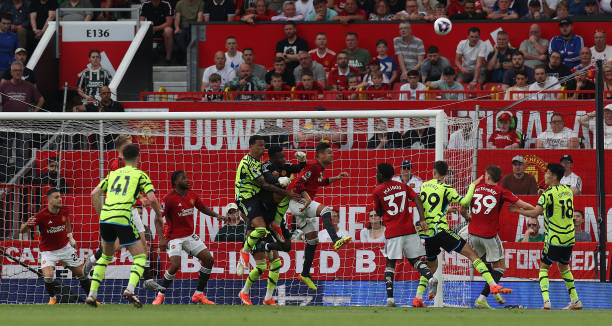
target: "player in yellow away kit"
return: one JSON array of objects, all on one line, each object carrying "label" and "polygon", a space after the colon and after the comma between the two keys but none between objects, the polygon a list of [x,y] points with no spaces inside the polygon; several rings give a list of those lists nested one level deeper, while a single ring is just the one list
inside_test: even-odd
[{"label": "player in yellow away kit", "polygon": [[572,273],[569,267],[569,263],[575,241],[575,234],[573,218],[573,192],[569,186],[561,185],[560,181],[565,172],[564,167],[557,163],[549,163],[544,178],[548,187],[541,195],[535,208],[530,210],[526,210],[511,206],[511,211],[527,216],[536,218],[540,215],[544,214],[545,232],[545,238],[541,258],[541,265],[539,273],[539,283],[544,303],[542,309],[547,310],[551,309],[551,303],[549,297],[549,284],[548,273],[552,263],[557,263],[559,271],[564,281],[572,302],[563,309],[580,310],[583,306],[577,294]]},{"label": "player in yellow away kit", "polygon": [[[511,293],[510,289],[504,288],[496,283],[486,265],[468,243],[449,228],[446,216],[450,203],[456,203],[466,207],[470,205],[476,184],[480,183],[484,177],[480,177],[471,184],[465,196],[460,196],[452,186],[443,183],[448,171],[448,164],[444,161],[435,161],[433,168],[433,179],[422,184],[420,195],[424,210],[427,229],[419,230],[419,236],[425,240],[425,248],[427,259],[427,263],[432,273],[438,268],[437,257],[442,248],[448,252],[456,251],[472,261],[474,268],[479,272],[489,285],[491,294],[504,293]],[[423,291],[430,282],[429,296],[430,301],[435,295],[438,280],[434,277],[429,283],[426,278],[421,277],[417,291]]]}]

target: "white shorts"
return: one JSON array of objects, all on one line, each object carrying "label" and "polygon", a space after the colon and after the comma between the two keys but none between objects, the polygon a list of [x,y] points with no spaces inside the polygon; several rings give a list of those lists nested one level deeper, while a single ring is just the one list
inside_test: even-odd
[{"label": "white shorts", "polygon": [[417,258],[425,255],[425,250],[421,240],[417,234],[410,234],[387,239],[385,239],[385,243],[384,254],[387,259],[395,260],[405,258],[409,259],[413,258]]},{"label": "white shorts", "polygon": [[319,231],[317,217],[317,210],[320,204],[319,202],[313,201],[302,211],[301,210],[304,206],[303,202],[291,200],[289,204],[289,210],[292,214],[292,217],[295,221],[297,228],[304,232],[306,234]]},{"label": "white shorts", "polygon": [[40,253],[41,257],[41,268],[49,267],[56,267],[57,262],[61,262],[63,266],[72,267],[77,267],[81,265],[81,260],[78,256],[76,250],[68,244],[66,246],[60,249],[55,250],[51,251],[43,251]]},{"label": "white shorts", "polygon": [[138,233],[142,233],[145,232],[145,228],[141,218],[139,214],[138,214],[136,210],[134,210],[132,216],[133,223]]},{"label": "white shorts", "polygon": [[486,262],[492,263],[500,260],[504,258],[504,250],[500,239],[497,235],[492,238],[484,238],[473,234],[469,234],[469,242],[471,246],[480,257],[486,256]]},{"label": "white shorts", "polygon": [[169,240],[168,245],[167,254],[171,257],[176,256],[180,256],[182,249],[191,256],[197,256],[202,250],[207,249],[206,245],[201,241],[198,235],[193,234],[189,236],[181,238]]}]

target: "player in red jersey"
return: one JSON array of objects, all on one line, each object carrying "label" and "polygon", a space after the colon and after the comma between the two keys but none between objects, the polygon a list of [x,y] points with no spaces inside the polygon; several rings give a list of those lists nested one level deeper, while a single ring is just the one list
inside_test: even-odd
[{"label": "player in red jersey", "polygon": [[[468,208],[461,207],[461,214],[470,222],[468,227],[469,235],[469,242],[474,250],[486,263],[496,283],[501,279],[505,270],[505,264],[503,247],[500,239],[498,235],[500,228],[500,212],[505,202],[526,209],[532,209],[533,206],[521,200],[511,192],[498,184],[502,177],[502,171],[500,167],[496,165],[491,165],[486,168],[484,178],[484,183],[477,185],[474,192],[471,205],[471,218],[468,214]],[[478,308],[491,308],[487,302],[487,297],[490,293],[490,287],[486,285],[474,305]],[[498,304],[502,305],[507,301],[498,293],[494,296]]]},{"label": "player in red jersey", "polygon": [[336,233],[335,228],[331,221],[332,213],[332,207],[321,204],[313,200],[319,188],[331,184],[348,176],[348,172],[342,172],[337,176],[327,178],[323,176],[323,170],[333,162],[333,151],[330,144],[326,142],[319,142],[316,148],[316,154],[317,160],[309,162],[299,175],[290,184],[287,189],[296,193],[302,195],[302,200],[298,201],[292,199],[289,204],[289,209],[292,213],[292,218],[296,219],[296,225],[305,235],[306,243],[303,268],[301,273],[298,277],[311,289],[316,290],[317,288],[310,276],[310,269],[314,260],[314,256],[318,242],[318,225],[316,219],[317,216],[321,216],[323,225],[327,231],[334,245],[334,249],[337,250],[351,241],[351,237],[340,238]]},{"label": "player in red jersey", "polygon": [[53,306],[57,301],[55,295],[55,267],[58,261],[72,271],[73,275],[79,279],[81,287],[89,294],[90,282],[86,274],[83,274],[80,260],[75,249],[76,243],[72,235],[69,209],[63,205],[60,190],[53,188],[46,192],[47,203],[47,207],[38,212],[35,216],[29,218],[26,223],[21,225],[20,232],[25,233],[38,226],[40,234],[40,255],[41,267],[46,289],[50,297],[48,304]]},{"label": "player in red jersey", "polygon": [[372,209],[382,216],[385,227],[385,245],[384,254],[386,258],[385,279],[387,295],[387,306],[395,306],[395,301],[393,295],[393,283],[396,261],[407,258],[410,263],[421,275],[421,280],[417,288],[417,292],[412,304],[415,307],[425,307],[422,298],[428,283],[433,276],[425,261],[425,250],[419,237],[416,233],[412,217],[408,212],[408,203],[411,199],[415,204],[419,214],[420,227],[426,231],[428,227],[426,221],[422,203],[420,197],[405,183],[392,180],[395,171],[392,165],[387,163],[382,163],[377,166],[376,178],[379,184],[372,193]]},{"label": "player in red jersey", "polygon": [[[194,303],[215,304],[207,298],[203,292],[212,271],[214,260],[206,246],[194,232],[194,212],[197,210],[223,221],[223,217],[206,206],[196,193],[190,190],[190,183],[186,171],[173,171],[171,182],[174,188],[163,200],[162,209],[163,215],[166,219],[165,230],[162,216],[155,216],[155,223],[156,231],[159,237],[159,246],[161,250],[166,250],[170,261],[170,265],[164,276],[162,286],[167,289],[173,280],[181,264],[181,251],[185,251],[188,255],[196,257],[201,261],[197,288],[191,299]],[[166,289],[159,292],[152,304],[158,305],[163,303]]]},{"label": "player in red jersey", "polygon": [[116,158],[112,159],[109,164],[109,170],[112,171],[116,170],[125,166],[125,163],[123,159],[123,148],[127,145],[132,143],[131,136],[127,135],[120,135],[115,138],[115,146],[118,154]]}]

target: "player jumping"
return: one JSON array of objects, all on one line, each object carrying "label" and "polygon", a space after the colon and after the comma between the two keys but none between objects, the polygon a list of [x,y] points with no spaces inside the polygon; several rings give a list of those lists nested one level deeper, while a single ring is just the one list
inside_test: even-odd
[{"label": "player jumping", "polygon": [[[254,250],[257,243],[269,234],[267,227],[269,225],[264,218],[265,215],[276,212],[276,205],[271,206],[264,201],[262,190],[272,192],[284,197],[295,199],[301,198],[300,196],[292,192],[267,183],[263,175],[261,157],[264,153],[265,149],[265,141],[262,135],[254,135],[249,138],[249,153],[243,157],[238,166],[235,181],[235,198],[242,215],[246,222],[247,227],[250,231],[245,241],[244,246],[240,252],[240,260],[237,267],[237,274],[242,275],[247,267],[250,259],[250,252]],[[252,285],[265,271],[267,267],[264,260],[263,264],[259,262],[256,266],[249,274],[247,283]],[[239,292],[239,296],[243,303],[248,305],[252,304],[250,300],[249,293],[250,286],[246,286]],[[279,258],[278,260],[279,269],[282,264]]]},{"label": "player jumping", "polygon": [[320,186],[326,186],[349,176],[347,172],[341,172],[338,176],[326,178],[323,175],[323,170],[333,162],[333,151],[330,144],[326,142],[319,142],[316,148],[316,161],[309,162],[302,172],[291,183],[288,187],[288,189],[302,195],[304,199],[300,201],[292,199],[289,204],[289,209],[292,213],[292,217],[296,220],[297,227],[305,234],[306,244],[304,256],[304,262],[302,272],[298,276],[300,280],[313,290],[318,289],[310,277],[310,269],[314,260],[317,245],[319,241],[318,236],[318,226],[316,222],[316,217],[320,215],[324,227],[327,231],[334,245],[334,249],[337,250],[351,241],[351,237],[340,238],[336,233],[332,220],[332,207],[321,204],[313,200]]},{"label": "player jumping", "polygon": [[213,258],[206,246],[194,232],[194,208],[219,220],[224,220],[221,216],[206,206],[196,193],[190,190],[190,182],[186,173],[180,170],[172,172],[171,183],[174,188],[163,200],[163,213],[167,223],[164,231],[164,223],[161,215],[155,217],[156,232],[159,236],[159,245],[161,250],[166,250],[170,261],[170,265],[164,276],[162,285],[165,289],[159,292],[152,304],[158,305],[163,303],[166,290],[173,280],[181,264],[181,252],[185,251],[188,255],[199,258],[201,265],[199,272],[198,283],[196,290],[191,298],[192,302],[206,304],[215,304],[210,301],[203,292],[211,273],[214,262]]},{"label": "player jumping", "polygon": [[[427,230],[421,229],[418,234],[425,239],[425,249],[430,270],[434,274],[438,266],[437,259],[441,247],[448,252],[456,251],[469,259],[475,268],[483,277],[489,285],[491,294],[504,293],[511,293],[511,289],[506,289],[496,283],[486,265],[468,243],[449,228],[446,218],[449,203],[457,203],[464,207],[470,204],[474,193],[475,185],[482,181],[482,176],[471,184],[465,197],[460,196],[452,186],[443,183],[448,171],[448,164],[444,161],[435,161],[433,168],[433,179],[422,184],[420,197],[425,211],[425,219],[428,226]],[[436,292],[437,280],[432,277],[429,299],[433,298]],[[417,291],[423,291],[427,286],[427,282],[421,278]]]},{"label": "player jumping", "polygon": [[549,281],[548,274],[552,263],[558,263],[558,268],[571,298],[571,302],[563,309],[574,310],[580,310],[583,306],[577,294],[575,287],[573,274],[568,266],[575,241],[575,232],[573,220],[573,193],[570,187],[559,183],[565,172],[564,167],[557,163],[549,163],[544,178],[548,187],[541,195],[535,208],[526,210],[514,206],[511,210],[520,214],[536,218],[544,213],[545,231],[545,239],[541,259],[541,265],[539,273],[539,283],[544,303],[543,310],[551,310],[551,305],[549,294]]},{"label": "player jumping", "polygon": [[[387,295],[387,306],[395,306],[395,301],[393,295],[393,284],[396,262],[406,257],[413,268],[419,272],[424,282],[429,282],[433,275],[425,262],[425,251],[412,222],[412,218],[408,211],[408,201],[413,200],[419,213],[421,229],[427,231],[428,227],[426,221],[422,203],[420,197],[405,183],[392,180],[395,173],[393,166],[387,163],[382,163],[377,166],[376,178],[379,184],[372,193],[373,209],[382,217],[385,228],[385,243],[384,254],[386,258],[385,279]],[[419,286],[412,304],[415,307],[425,307],[422,298],[425,288]]]},{"label": "player jumping", "polygon": [[[100,220],[100,233],[102,240],[102,256],[98,260],[94,269],[91,287],[86,303],[96,307],[97,289],[104,277],[107,267],[111,262],[115,253],[115,242],[118,237],[120,245],[126,246],[134,260],[131,270],[128,285],[123,294],[125,298],[139,308],[143,305],[134,293],[135,287],[142,276],[146,262],[145,247],[139,239],[139,235],[136,229],[131,215],[136,200],[141,192],[145,194],[157,216],[161,216],[161,210],[155,194],[154,188],[147,174],[136,168],[140,151],[138,146],[131,144],[124,147],[123,154],[126,166],[117,170],[110,172],[107,176],[91,193],[92,201]],[[105,193],[104,206],[101,199]]]},{"label": "player jumping", "polygon": [[[533,206],[521,200],[511,192],[503,188],[498,184],[502,177],[502,171],[500,167],[496,165],[491,165],[486,168],[484,176],[484,183],[476,186],[471,204],[471,218],[468,214],[468,207],[461,207],[461,213],[470,222],[468,227],[469,233],[469,243],[477,254],[486,264],[495,282],[499,282],[505,271],[504,249],[498,234],[500,229],[500,212],[505,202],[526,209],[533,209]],[[485,285],[480,295],[475,301],[474,306],[478,308],[491,308],[486,300],[490,292],[490,287]],[[495,299],[499,305],[505,304],[506,300],[502,297],[500,293],[494,295]]]},{"label": "player jumping", "polygon": [[75,249],[76,243],[72,235],[69,209],[63,205],[60,190],[53,188],[46,192],[47,203],[47,207],[38,212],[35,216],[29,218],[26,223],[22,224],[20,228],[21,233],[29,232],[33,228],[38,226],[40,234],[40,247],[41,267],[46,290],[50,298],[48,304],[53,305],[57,303],[55,292],[55,267],[58,261],[67,266],[78,279],[82,288],[89,293],[90,285],[87,275],[83,273],[80,260]]}]

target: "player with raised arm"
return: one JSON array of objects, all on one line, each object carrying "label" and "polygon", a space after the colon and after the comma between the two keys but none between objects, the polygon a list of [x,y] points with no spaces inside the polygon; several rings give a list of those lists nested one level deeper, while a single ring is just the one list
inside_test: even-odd
[{"label": "player with raised arm", "polygon": [[[478,184],[475,188],[471,204],[471,210],[467,207],[461,207],[461,213],[469,222],[468,230],[469,234],[468,242],[477,254],[486,263],[487,267],[490,271],[495,282],[499,282],[505,271],[505,267],[504,250],[498,234],[500,229],[500,212],[504,204],[507,203],[526,209],[533,209],[534,207],[520,199],[508,190],[500,186],[499,183],[502,177],[502,171],[500,167],[496,165],[491,165],[486,168],[484,176],[484,183]],[[490,287],[485,285],[480,295],[475,301],[474,306],[478,308],[491,308],[486,300],[490,292]],[[506,300],[502,297],[500,293],[494,295],[495,299],[499,305],[505,304]],[[468,210],[472,215],[468,215]]]},{"label": "player with raised arm", "polygon": [[[510,289],[503,288],[494,281],[486,265],[468,243],[449,228],[446,216],[449,204],[456,203],[467,207],[471,202],[476,184],[480,183],[484,177],[481,176],[470,185],[465,196],[460,196],[454,188],[443,181],[448,173],[448,164],[444,161],[435,161],[433,168],[433,179],[422,184],[420,196],[423,203],[428,230],[419,229],[419,236],[425,239],[425,248],[428,264],[432,273],[438,268],[437,260],[441,247],[448,252],[455,251],[468,258],[472,263],[474,267],[482,276],[490,287],[490,293],[494,294],[501,293],[511,293]],[[430,300],[435,296],[437,282],[436,278],[432,278],[433,282],[430,286]],[[427,286],[420,282],[419,286]]]},{"label": "player with raised arm", "polygon": [[[171,183],[174,189],[162,201],[163,216],[166,220],[165,230],[162,216],[155,216],[155,222],[156,232],[159,237],[159,246],[161,250],[166,250],[169,257],[170,265],[164,276],[162,286],[166,289],[170,286],[181,264],[181,252],[185,251],[189,256],[197,257],[200,261],[201,265],[199,272],[197,288],[191,298],[193,303],[211,304],[215,303],[210,301],[203,292],[212,271],[214,259],[204,243],[194,232],[194,215],[195,209],[223,221],[223,217],[206,206],[202,200],[194,191],[190,190],[190,182],[185,171],[179,170],[173,172],[171,176]],[[158,305],[163,303],[166,290],[161,290],[157,295],[152,304]]]},{"label": "player with raised arm", "polygon": [[[250,252],[254,250],[258,242],[266,237],[269,233],[267,228],[270,224],[265,221],[264,216],[274,215],[276,211],[276,205],[271,205],[267,204],[263,195],[262,189],[279,195],[283,197],[288,197],[292,199],[298,199],[302,197],[292,192],[267,183],[263,175],[261,158],[265,151],[265,140],[263,136],[258,135],[254,135],[249,138],[249,153],[242,158],[238,166],[235,179],[235,200],[246,222],[247,227],[250,231],[240,252],[240,259],[237,266],[236,273],[241,276],[247,267],[250,259]],[[256,267],[250,273],[244,288],[239,292],[239,296],[242,302],[247,305],[252,305],[249,294],[250,286],[266,271],[267,267],[265,261],[257,263]]]},{"label": "player with raised arm", "polygon": [[[396,262],[406,257],[413,268],[419,272],[423,283],[427,284],[433,275],[425,262],[425,251],[412,221],[412,217],[408,212],[408,203],[411,199],[415,203],[419,216],[420,227],[425,231],[428,229],[421,199],[406,183],[392,180],[395,173],[393,166],[387,163],[382,163],[377,166],[376,178],[379,184],[372,193],[372,208],[382,217],[385,228],[385,243],[384,254],[386,258],[385,279],[387,295],[387,306],[396,306],[393,294],[393,284]],[[422,298],[426,287],[418,286],[417,291],[412,303],[413,307],[425,307]]]},{"label": "player with raised arm", "polygon": [[565,172],[564,167],[558,163],[549,163],[544,176],[545,183],[548,187],[541,195],[535,208],[527,210],[517,207],[513,207],[512,211],[527,216],[536,218],[540,215],[544,214],[545,230],[545,238],[541,258],[541,264],[539,274],[539,283],[544,303],[543,310],[551,310],[551,305],[549,294],[549,270],[553,263],[557,263],[559,271],[572,301],[563,309],[574,310],[581,310],[583,305],[579,298],[575,287],[573,275],[569,267],[569,263],[575,241],[575,232],[573,218],[573,193],[570,187],[559,183]]},{"label": "player with raised arm", "polygon": [[70,218],[71,212],[67,207],[63,205],[60,191],[56,188],[52,188],[46,192],[47,206],[20,226],[20,232],[25,233],[38,226],[40,234],[40,244],[39,244],[41,267],[46,290],[50,298],[48,304],[53,305],[57,303],[55,288],[55,267],[58,261],[68,268],[79,280],[81,287],[87,292],[89,292],[90,282],[86,274],[83,273],[80,260],[77,254],[76,247],[76,241],[73,239]]},{"label": "player with raised arm", "polygon": [[[100,233],[102,240],[102,255],[94,268],[91,287],[87,298],[86,303],[95,307],[98,288],[104,277],[107,267],[111,262],[115,253],[115,242],[118,237],[120,245],[126,246],[134,260],[130,273],[128,285],[123,294],[125,298],[139,308],[143,305],[134,293],[135,288],[144,271],[146,260],[145,248],[135,227],[132,216],[133,207],[140,193],[144,193],[157,216],[161,216],[161,210],[155,194],[155,190],[147,174],[137,168],[140,150],[138,146],[132,144],[124,146],[123,153],[126,166],[117,170],[110,172],[107,176],[91,193],[92,201],[100,220]],[[101,198],[105,195],[103,205]]]},{"label": "player with raised arm", "polygon": [[313,200],[320,187],[329,185],[348,176],[348,172],[341,172],[338,176],[328,178],[323,176],[323,172],[333,161],[333,151],[331,145],[327,142],[319,142],[316,147],[316,161],[308,162],[306,166],[298,176],[291,183],[287,188],[303,196],[303,200],[299,200],[292,199],[289,204],[289,209],[292,213],[292,217],[296,220],[296,225],[305,235],[306,243],[303,267],[302,271],[298,276],[300,280],[313,290],[318,289],[310,276],[310,269],[314,260],[317,245],[319,241],[318,236],[318,227],[316,217],[320,215],[324,227],[327,231],[334,245],[334,249],[337,250],[351,241],[351,237],[340,238],[336,233],[334,225],[332,223],[332,207],[324,205]]}]

